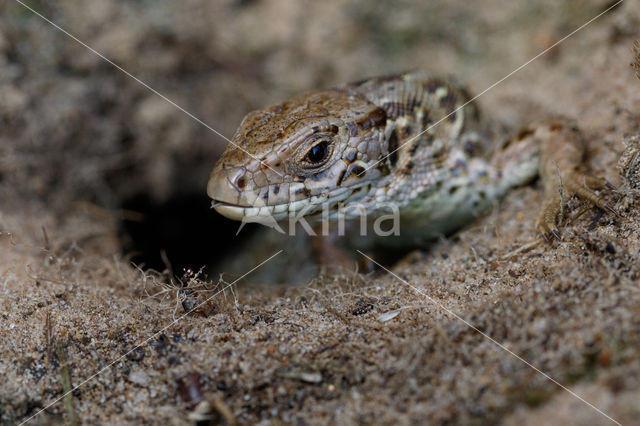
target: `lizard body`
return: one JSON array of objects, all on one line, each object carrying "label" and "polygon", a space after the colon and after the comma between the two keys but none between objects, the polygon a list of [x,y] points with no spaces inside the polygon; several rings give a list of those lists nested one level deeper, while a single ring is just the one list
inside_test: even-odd
[{"label": "lizard body", "polygon": [[400,214],[401,235],[384,238],[384,245],[415,246],[459,228],[486,210],[512,187],[524,184],[540,173],[546,193],[537,226],[544,236],[559,236],[556,224],[561,202],[559,195],[560,185],[614,214],[614,210],[585,185],[603,187],[603,180],[583,175],[576,170],[583,160],[583,145],[581,135],[575,126],[563,119],[555,119],[523,130],[504,147],[496,149],[482,137],[477,108],[465,90],[452,81],[418,72],[363,80],[332,89],[314,91],[296,96],[279,104],[249,113],[244,119],[227,149],[212,171],[207,190],[216,211],[232,219],[257,222],[266,217],[278,221],[301,212],[312,220],[336,220],[339,214],[353,220],[365,211],[369,219],[388,213],[388,205],[396,206]]}]

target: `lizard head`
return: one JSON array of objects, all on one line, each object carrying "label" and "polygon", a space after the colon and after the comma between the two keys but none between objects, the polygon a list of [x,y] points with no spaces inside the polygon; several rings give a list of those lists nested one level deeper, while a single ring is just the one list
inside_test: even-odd
[{"label": "lizard head", "polygon": [[387,152],[385,137],[386,115],[384,111],[357,93],[342,89],[334,89],[303,94],[276,105],[252,112],[245,117],[226,150],[216,164],[208,182],[207,193],[213,200],[212,206],[221,214],[231,219],[255,221],[261,217],[268,217],[277,221],[287,218],[291,214],[317,217],[322,210],[335,211],[339,205],[357,201],[374,188],[381,176],[389,173],[385,161],[378,162]]}]

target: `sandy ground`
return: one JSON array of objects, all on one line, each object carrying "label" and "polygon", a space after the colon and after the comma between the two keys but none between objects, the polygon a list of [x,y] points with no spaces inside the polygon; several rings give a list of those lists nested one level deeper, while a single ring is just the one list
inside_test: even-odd
[{"label": "sandy ground", "polygon": [[[640,424],[640,296],[639,175],[640,59],[634,66],[633,42],[640,37],[640,6],[628,0],[479,98],[484,117],[499,136],[507,136],[529,122],[553,113],[574,117],[586,133],[589,150],[588,170],[613,182],[619,191],[607,195],[625,219],[603,216],[574,199],[569,200],[561,242],[541,243],[532,226],[541,197],[538,183],[514,191],[489,214],[453,236],[404,257],[391,268],[404,282],[382,271],[291,279],[296,285],[282,285],[270,274],[241,275],[275,252],[251,235],[235,238],[235,226],[208,211],[204,190],[208,173],[225,144],[222,139],[13,1],[0,3],[0,361],[0,423],[155,423],[186,424],[200,419],[216,423],[369,424],[611,424]],[[172,2],[89,0],[27,3],[228,137],[246,112],[302,91],[378,74],[418,68],[455,76],[477,94],[612,4],[606,1],[485,1],[384,2],[192,1]],[[308,249],[289,246],[275,260],[300,270],[308,261]],[[522,360],[551,376],[574,394],[560,388]],[[155,241],[152,233],[176,233],[176,237]],[[151,234],[137,231],[155,219]]]}]

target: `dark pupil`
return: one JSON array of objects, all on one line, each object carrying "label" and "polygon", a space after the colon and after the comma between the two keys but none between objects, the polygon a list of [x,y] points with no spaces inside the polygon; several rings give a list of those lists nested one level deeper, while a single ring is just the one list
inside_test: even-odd
[{"label": "dark pupil", "polygon": [[328,148],[328,142],[324,141],[317,144],[310,149],[307,154],[307,160],[312,163],[318,163],[324,160],[327,154]]}]

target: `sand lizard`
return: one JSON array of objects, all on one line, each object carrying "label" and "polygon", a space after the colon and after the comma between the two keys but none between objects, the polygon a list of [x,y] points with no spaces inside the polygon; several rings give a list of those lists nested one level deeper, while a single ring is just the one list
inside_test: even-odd
[{"label": "sand lizard", "polygon": [[557,223],[561,207],[561,194],[574,194],[611,213],[617,214],[613,208],[589,188],[602,188],[606,181],[577,171],[583,160],[584,148],[580,130],[570,121],[559,117],[525,128],[503,146],[495,147],[483,137],[477,108],[465,90],[449,79],[437,78],[425,73],[417,72],[364,80],[331,89],[314,91],[296,96],[279,104],[249,113],[242,122],[233,139],[234,145],[229,145],[211,173],[207,190],[216,211],[237,221],[269,216],[279,221],[304,208],[306,216],[319,218],[323,205],[355,217],[360,213],[354,209],[349,213],[350,204],[366,209],[369,218],[382,214],[380,206],[390,202],[398,205],[401,218],[401,236],[384,238],[383,244],[415,246],[459,228],[485,211],[511,188],[524,184],[539,175],[543,183],[544,197],[536,226],[545,238],[560,238]]}]

